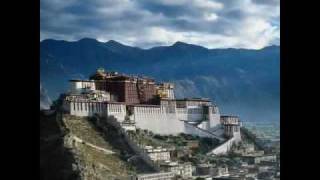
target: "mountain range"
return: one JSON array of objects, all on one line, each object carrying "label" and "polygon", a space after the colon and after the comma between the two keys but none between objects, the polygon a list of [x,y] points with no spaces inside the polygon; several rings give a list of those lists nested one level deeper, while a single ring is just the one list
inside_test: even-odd
[{"label": "mountain range", "polygon": [[230,114],[239,115],[242,120],[247,121],[280,121],[280,46],[270,46],[259,50],[245,49],[210,49],[200,46],[181,42],[177,42],[169,46],[161,46],[145,49],[125,45],[113,40],[106,42],[100,42],[94,39],[85,38],[78,41],[68,41],[48,39],[40,42],[40,89],[43,88],[40,92],[41,99],[56,99],[60,93],[65,92],[68,88],[68,80],[75,78],[85,79],[100,67],[110,70],[131,74],[140,74],[152,77],[159,81],[167,81],[175,83],[175,89],[176,97],[180,98],[185,97],[208,97],[219,106],[222,114]]}]

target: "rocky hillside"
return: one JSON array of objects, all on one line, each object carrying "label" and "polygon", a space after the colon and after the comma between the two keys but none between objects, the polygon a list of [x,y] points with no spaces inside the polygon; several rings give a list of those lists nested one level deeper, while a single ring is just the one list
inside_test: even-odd
[{"label": "rocky hillside", "polygon": [[40,111],[40,179],[45,180],[57,180],[55,179],[68,180],[79,179],[79,173],[76,169],[76,163],[75,156],[72,152],[71,149],[67,148],[64,144],[64,136],[66,132],[60,125],[56,119],[56,114],[49,115],[45,115],[44,113]]},{"label": "rocky hillside", "polygon": [[126,161],[125,157],[121,153],[123,150],[119,147],[114,146],[107,141],[103,134],[92,125],[89,119],[85,118],[81,118],[65,115],[63,117],[58,114],[46,115],[40,113],[40,152],[41,179],[45,180],[58,179],[116,179],[127,179],[132,175],[137,173],[139,169]]},{"label": "rocky hillside", "polygon": [[47,91],[43,88],[41,84],[40,85],[40,110],[45,109],[49,109],[52,102],[51,101],[51,100],[47,94]]}]

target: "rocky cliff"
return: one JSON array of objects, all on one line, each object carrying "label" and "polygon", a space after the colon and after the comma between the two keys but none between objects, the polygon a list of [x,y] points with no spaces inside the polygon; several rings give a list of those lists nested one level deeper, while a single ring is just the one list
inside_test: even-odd
[{"label": "rocky cliff", "polygon": [[108,143],[101,133],[92,126],[89,119],[69,116],[62,116],[59,114],[55,113],[51,115],[45,115],[40,113],[40,130],[41,134],[40,139],[40,161],[41,179],[45,180],[58,179],[122,179],[129,179],[132,175],[136,173],[135,167],[126,161],[118,147],[115,147]]}]

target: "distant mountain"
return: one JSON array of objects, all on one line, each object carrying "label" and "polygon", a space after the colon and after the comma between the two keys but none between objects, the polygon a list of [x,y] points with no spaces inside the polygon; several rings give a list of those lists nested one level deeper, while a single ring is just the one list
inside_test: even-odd
[{"label": "distant mountain", "polygon": [[132,74],[141,74],[153,77],[159,81],[167,81],[174,82],[176,86],[176,93],[177,97],[195,96],[209,97],[218,104],[222,113],[230,113],[240,115],[243,120],[253,121],[272,120],[279,120],[280,68],[280,46],[270,46],[259,50],[241,49],[210,49],[200,46],[181,42],[177,42],[170,46],[162,46],[145,49],[124,45],[113,40],[106,42],[100,42],[94,39],[85,38],[78,41],[72,42],[51,39],[43,40],[40,44],[40,63],[41,83],[47,91],[50,98],[54,99],[58,97],[59,93],[66,91],[68,88],[68,80],[72,78],[86,78],[98,68],[103,67],[107,70],[112,70]]}]

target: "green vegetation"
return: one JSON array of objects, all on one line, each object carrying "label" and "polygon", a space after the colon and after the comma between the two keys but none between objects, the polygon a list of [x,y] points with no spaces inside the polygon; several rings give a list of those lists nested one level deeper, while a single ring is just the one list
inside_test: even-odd
[{"label": "green vegetation", "polygon": [[61,109],[63,102],[64,97],[65,99],[66,94],[60,94],[60,95],[57,99],[52,101],[52,103],[50,107],[50,109],[56,110]]},{"label": "green vegetation", "polygon": [[40,112],[40,122],[39,120],[40,126],[40,138],[44,138],[55,135],[60,134],[62,134],[62,131],[60,129],[56,120],[56,116],[55,114],[48,116],[45,115]]},{"label": "green vegetation", "polygon": [[187,142],[189,141],[193,141],[198,142],[199,146],[196,148],[194,148],[195,155],[196,154],[204,154],[208,152],[214,148],[219,144],[219,141],[215,139],[205,137],[201,137],[187,134],[181,133],[179,135],[175,136],[171,135],[167,136],[155,135],[153,136],[154,138],[159,140],[164,141],[171,144],[177,146],[175,147],[187,146]]},{"label": "green vegetation", "polygon": [[146,130],[142,130],[138,128],[137,128],[136,132],[127,131],[128,134],[137,144],[145,146],[151,146],[158,147],[156,146],[168,147],[166,148],[172,147],[172,145],[161,139],[156,138],[154,137],[158,135],[154,135],[153,132]]},{"label": "green vegetation", "polygon": [[219,141],[215,139],[209,138],[199,138],[199,148],[196,149],[196,152],[200,154],[204,154],[215,148],[215,147],[219,145]]},{"label": "green vegetation", "polygon": [[83,161],[86,165],[86,166],[90,166],[94,169],[98,169],[99,167],[99,172],[106,177],[112,175],[110,176],[120,177],[124,177],[134,173],[134,168],[127,163],[122,161],[120,161],[119,157],[116,155],[107,155],[101,152],[89,147],[84,145],[80,145],[81,147],[82,148],[77,148],[79,152],[78,154]]},{"label": "green vegetation", "polygon": [[66,126],[74,136],[76,136],[81,139],[87,142],[106,149],[114,150],[110,144],[103,139],[102,134],[95,130],[90,123],[88,118],[77,117],[68,115],[64,115],[64,122]]},{"label": "green vegetation", "polygon": [[198,177],[194,180],[205,180],[205,178]]},{"label": "green vegetation", "polygon": [[95,128],[90,122],[89,118],[77,117],[68,115],[64,115],[63,121],[65,125],[70,131],[71,135],[78,137],[84,141],[92,144],[102,148],[112,150],[116,154],[105,154],[105,153],[83,144],[79,143],[75,149],[77,153],[77,155],[81,161],[82,165],[90,169],[87,173],[87,178],[95,177],[94,171],[98,171],[101,176],[106,177],[126,177],[130,174],[134,174],[136,172],[134,167],[125,161],[123,159],[119,149],[117,149],[108,142],[106,137],[98,131]]},{"label": "green vegetation", "polygon": [[202,137],[181,133],[177,135],[164,135],[154,134],[147,130],[137,129],[137,132],[128,132],[129,136],[130,136],[139,144],[145,146],[155,146],[153,147],[161,146],[167,148],[174,147],[175,149],[174,155],[170,158],[183,162],[190,162],[193,164],[199,163],[205,161],[207,161],[208,157],[206,153],[215,148],[220,142],[216,139]]}]

